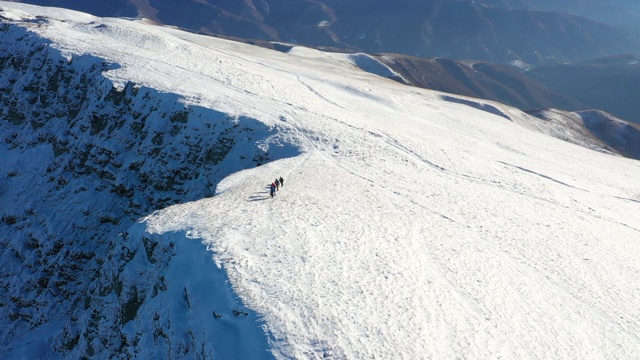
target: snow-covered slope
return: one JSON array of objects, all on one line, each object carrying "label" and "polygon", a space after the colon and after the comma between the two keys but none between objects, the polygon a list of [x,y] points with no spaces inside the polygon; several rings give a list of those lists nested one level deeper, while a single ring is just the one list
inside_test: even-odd
[{"label": "snow-covered slope", "polygon": [[595,135],[608,145],[615,149],[621,154],[628,157],[640,160],[640,125],[626,122],[615,117],[603,111],[591,110],[577,112],[583,121],[586,127]]},{"label": "snow-covered slope", "polygon": [[[302,48],[287,54],[128,20],[96,18],[73,12],[2,2],[0,95],[3,102],[0,151],[1,229],[0,355],[4,358],[324,358],[483,359],[490,358],[635,359],[640,352],[640,217],[639,162],[567,143],[542,133],[535,118],[501,104],[465,99],[409,87],[355,68],[351,59]],[[271,200],[266,186],[278,176],[284,176],[285,186]]]},{"label": "snow-covered slope", "polygon": [[575,112],[571,112],[554,109],[540,109],[527,112],[545,121],[534,123],[530,122],[524,125],[532,125],[538,130],[558,138],[595,150],[619,154],[633,159],[640,160],[640,126],[621,120],[610,114],[597,110],[586,110]]}]

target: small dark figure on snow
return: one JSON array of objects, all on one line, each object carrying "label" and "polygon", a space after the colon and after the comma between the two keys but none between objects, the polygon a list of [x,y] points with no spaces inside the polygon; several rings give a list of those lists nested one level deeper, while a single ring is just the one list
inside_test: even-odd
[{"label": "small dark figure on snow", "polygon": [[278,179],[276,179],[274,183],[275,183],[276,189],[278,192],[279,190],[280,183]]},{"label": "small dark figure on snow", "polygon": [[270,196],[273,198],[275,195],[276,187],[275,183],[272,183],[270,186]]},{"label": "small dark figure on snow", "polygon": [[281,188],[282,186],[283,188],[284,182],[284,180],[282,176],[280,176],[279,180]]}]

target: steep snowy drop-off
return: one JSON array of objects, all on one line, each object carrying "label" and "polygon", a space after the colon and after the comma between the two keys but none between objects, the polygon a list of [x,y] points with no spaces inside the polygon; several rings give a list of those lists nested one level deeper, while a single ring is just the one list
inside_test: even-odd
[{"label": "steep snowy drop-off", "polygon": [[[76,13],[1,2],[4,38],[21,45],[3,54],[3,83],[2,172],[3,234],[0,354],[10,357],[119,357],[252,358],[428,358],[635,359],[640,352],[640,199],[639,162],[579,147],[532,130],[538,120],[507,106],[411,88],[359,71],[349,58],[302,49],[286,54],[127,20],[100,19]],[[265,185],[282,175],[286,185],[270,200]],[[175,202],[183,203],[156,211],[129,227],[133,219]]]},{"label": "steep snowy drop-off", "polygon": [[[140,217],[165,206],[213,195],[216,184],[230,173],[298,152],[296,145],[286,145],[269,150],[270,143],[279,141],[288,133],[253,119],[191,104],[183,96],[126,81],[115,83],[103,74],[120,66],[109,57],[98,57],[87,51],[64,52],[49,39],[30,30],[99,20],[83,14],[47,9],[33,15],[5,9],[0,27],[2,43],[0,50],[0,99],[2,103],[0,180],[2,211],[0,253],[2,268],[0,279],[0,318],[5,319],[0,329],[0,357],[17,357],[25,350],[27,358],[47,358],[57,354],[93,356],[119,353],[124,357],[140,354],[126,346],[139,343],[139,348],[152,348],[133,333],[130,339],[124,336],[123,328],[135,318],[142,295],[157,292],[169,295],[174,290],[186,293],[182,279],[167,285],[166,262],[144,254],[156,246],[153,239],[126,244],[119,235]],[[211,340],[204,350],[199,345],[206,337],[199,333],[194,341],[196,331],[183,320],[167,316],[146,327],[156,344],[171,336],[166,348],[156,345],[157,352],[175,357],[185,352],[210,354],[215,343]],[[141,262],[158,264],[143,277],[125,271]],[[98,33],[106,28],[105,23],[84,24]],[[167,243],[161,257],[179,252]],[[150,34],[142,31],[139,40]],[[111,45],[119,48],[115,37]],[[57,13],[63,20],[53,20]],[[172,325],[179,322],[186,325],[179,327]]]}]

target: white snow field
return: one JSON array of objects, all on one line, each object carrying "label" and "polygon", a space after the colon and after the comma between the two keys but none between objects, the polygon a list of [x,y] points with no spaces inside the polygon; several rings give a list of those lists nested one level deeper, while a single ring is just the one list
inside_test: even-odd
[{"label": "white snow field", "polygon": [[[183,282],[190,285],[190,305],[195,314],[183,318],[207,334],[216,358],[348,359],[640,359],[640,162],[564,142],[535,130],[541,121],[502,104],[458,97],[406,86],[358,69],[350,57],[297,47],[286,53],[152,25],[139,20],[103,19],[75,12],[0,2],[0,15],[26,25],[68,55],[91,54],[119,65],[105,74],[119,87],[128,81],[183,97],[185,103],[258,120],[276,131],[260,145],[277,160],[232,174],[217,185],[216,196],[157,210],[130,228],[133,239],[144,234],[176,243],[186,253],[167,270],[168,282],[175,282],[180,296]],[[225,292],[222,278],[228,278],[231,293],[220,297],[236,296],[256,321],[237,325],[242,319],[214,318],[212,310],[232,307],[218,302],[215,292]],[[150,319],[151,309],[178,311],[168,295],[163,300],[145,300],[137,314]],[[226,333],[206,333],[212,329],[238,332],[245,345],[223,340]],[[267,185],[281,175],[285,184],[271,200]],[[151,348],[158,345],[150,338],[142,341]],[[228,320],[230,331],[218,324]]]}]

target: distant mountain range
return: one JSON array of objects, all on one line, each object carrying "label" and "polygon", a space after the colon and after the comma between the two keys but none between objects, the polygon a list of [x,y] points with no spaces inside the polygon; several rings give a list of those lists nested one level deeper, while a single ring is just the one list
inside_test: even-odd
[{"label": "distant mountain range", "polygon": [[[163,24],[172,25],[194,30],[243,38],[288,42],[317,47],[349,49],[371,53],[398,53],[421,57],[443,57],[481,60],[506,64],[528,64],[536,66],[550,63],[582,61],[599,57],[640,51],[640,36],[637,32],[604,23],[570,14],[571,9],[584,9],[573,13],[590,16],[597,8],[593,1],[576,1],[563,2],[564,6],[548,1],[543,2],[507,0],[470,1],[462,0],[400,0],[391,2],[380,0],[255,0],[169,0],[90,2],[75,0],[32,0],[22,2],[75,9],[103,16],[143,16]],[[624,6],[625,2],[619,1],[617,7],[609,6],[614,15],[633,19],[632,5]]]},{"label": "distant mountain range", "polygon": [[457,60],[445,58],[418,58],[400,55],[384,55],[377,58],[400,74],[406,83],[412,85],[450,93],[498,101],[522,109],[545,108],[578,109],[585,108],[580,102],[567,96],[552,92],[546,87],[512,67],[486,62],[466,60]]},{"label": "distant mountain range", "polygon": [[561,12],[588,18],[610,25],[617,27],[622,27],[638,31],[640,28],[640,3],[634,0],[482,0],[481,2],[499,7],[527,9],[532,9],[542,11],[550,11]]},{"label": "distant mountain range", "polygon": [[380,0],[154,0],[116,0],[108,2],[91,2],[76,0],[28,0],[23,2],[46,6],[67,7],[101,16],[144,17],[159,23],[176,26],[198,32],[228,37],[286,51],[293,43],[328,50],[379,54],[382,61],[402,75],[408,84],[463,95],[498,101],[526,110],[537,108],[556,108],[571,111],[599,108],[625,120],[640,122],[634,95],[639,91],[640,68],[635,55],[622,55],[640,52],[640,4],[627,0],[486,0],[478,1],[456,0],[400,0],[391,2]]},{"label": "distant mountain range", "polygon": [[[572,98],[592,108],[604,110],[613,114],[620,118],[640,123],[640,112],[638,106],[638,94],[640,94],[640,56],[634,55],[625,55],[604,58],[573,64],[560,64],[543,66],[531,70],[525,73],[529,77],[543,84],[553,91]],[[581,107],[569,106],[561,108],[576,110]]]},{"label": "distant mountain range", "polygon": [[512,67],[487,62],[441,58],[419,58],[394,54],[386,54],[376,57],[402,76],[404,82],[410,85],[456,94],[497,101],[526,110],[542,108],[553,108],[574,111],[589,109],[599,109],[605,111],[618,118],[640,123],[640,114],[637,103],[637,94],[640,94],[640,56],[632,55],[613,56],[575,64],[561,64],[541,66],[523,73]]}]

